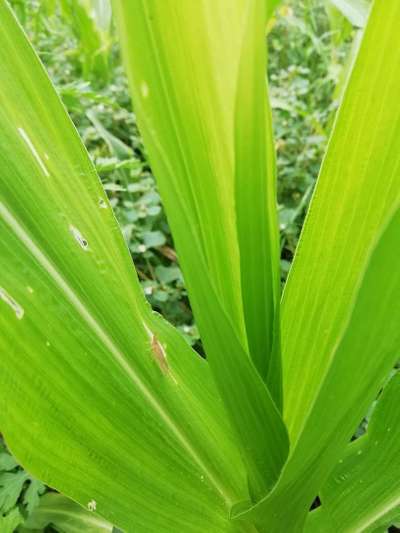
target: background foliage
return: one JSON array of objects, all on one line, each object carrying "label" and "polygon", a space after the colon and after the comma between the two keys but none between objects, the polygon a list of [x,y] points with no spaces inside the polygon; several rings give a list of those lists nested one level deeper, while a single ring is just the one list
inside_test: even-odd
[{"label": "background foliage", "polygon": [[[200,344],[168,225],[140,136],[129,98],[126,78],[121,65],[118,45],[106,13],[101,21],[90,21],[82,10],[80,19],[69,1],[12,0],[12,4],[30,39],[49,72],[98,170],[134,260],[143,289],[152,306],[180,329],[201,354]],[[322,0],[303,0],[284,3],[269,24],[269,74],[276,141],[278,172],[278,197],[281,237],[281,258],[282,282],[285,281],[332,123],[346,69],[346,62],[355,32],[349,23]],[[34,513],[46,488],[20,468],[5,448],[0,447],[0,531],[11,532]],[[67,531],[64,526],[51,523],[54,530]]]}]

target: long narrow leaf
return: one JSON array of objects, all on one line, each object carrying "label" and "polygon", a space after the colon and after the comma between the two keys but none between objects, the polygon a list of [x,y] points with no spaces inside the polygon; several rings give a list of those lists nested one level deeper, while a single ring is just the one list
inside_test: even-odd
[{"label": "long narrow leaf", "polygon": [[282,401],[278,311],[280,296],[280,287],[278,249],[279,251],[276,206],[276,187],[275,158],[270,109],[267,98],[265,77],[266,51],[263,42],[265,16],[260,2],[249,2],[248,13],[239,67],[235,122],[235,201],[240,260],[240,265],[245,323],[250,353],[259,371],[265,380],[277,404],[281,406]]},{"label": "long narrow leaf", "polygon": [[227,521],[230,504],[247,497],[244,469],[206,362],[196,355],[175,330],[151,311],[144,298],[123,239],[90,160],[52,85],[4,0],[0,0],[0,146],[0,352],[0,426],[10,448],[29,472],[123,529],[138,531],[230,531],[236,528]]},{"label": "long narrow leaf", "polygon": [[270,495],[247,515],[255,517],[262,528],[264,516],[273,516],[275,521],[268,526],[293,531],[301,530],[307,511],[368,407],[394,362],[398,353],[399,291],[399,213],[394,216],[369,261],[371,250],[385,226],[385,221],[399,200],[400,172],[400,111],[397,102],[400,91],[400,78],[397,66],[400,61],[399,35],[394,22],[400,15],[400,6],[396,0],[374,4],[359,55],[352,73],[323,166],[283,302],[283,339],[284,411],[292,439],[291,454],[278,483]]},{"label": "long narrow leaf", "polygon": [[[252,363],[250,355],[264,377],[271,367],[277,382],[273,394],[279,396],[279,363],[270,363],[275,323],[274,310],[277,271],[276,222],[268,211],[274,204],[273,174],[267,178],[267,171],[273,169],[273,161],[264,77],[266,53],[254,51],[264,46],[265,12],[260,2],[218,0],[211,6],[207,1],[179,2],[172,0],[135,0],[128,3],[119,1],[115,3],[138,120],[163,199],[196,318],[212,371],[240,441],[242,453],[248,469],[253,495],[257,498],[264,494],[277,478],[288,450],[286,431],[274,402]],[[253,146],[247,137],[257,109],[260,116]],[[253,262],[246,239],[246,229],[255,233],[247,236],[251,246],[258,243]],[[252,201],[254,213],[248,221],[243,215]],[[237,213],[235,209],[235,185],[240,199]],[[279,349],[273,352],[279,359]]]},{"label": "long narrow leaf", "polygon": [[372,244],[381,230],[383,223],[399,199],[400,183],[400,109],[398,105],[400,90],[400,39],[396,24],[400,16],[400,4],[395,0],[375,2],[358,56],[346,90],[318,181],[283,298],[282,324],[283,379],[285,402],[285,417],[292,440],[296,441],[325,374],[331,362],[332,351],[348,319],[351,303]]},{"label": "long narrow leaf", "polygon": [[[299,440],[293,448],[277,484],[266,499],[241,516],[255,521],[262,532],[275,531],[302,531],[307,515],[307,510],[318,493],[357,428],[359,422],[378,393],[398,357],[400,341],[400,331],[398,326],[400,319],[400,208],[398,208],[389,223],[372,254],[355,300],[353,311],[340,341],[332,354],[332,362],[319,391]],[[272,517],[266,524],[265,516]]]}]

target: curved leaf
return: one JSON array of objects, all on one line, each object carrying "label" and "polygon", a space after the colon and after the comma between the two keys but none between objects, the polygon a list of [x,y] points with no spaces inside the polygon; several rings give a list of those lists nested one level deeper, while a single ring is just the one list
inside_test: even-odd
[{"label": "curved leaf", "polygon": [[[332,354],[332,361],[321,385],[300,438],[292,450],[278,483],[266,498],[247,512],[238,516],[254,521],[261,532],[275,531],[302,531],[307,515],[307,511],[343,452],[362,418],[378,393],[390,371],[398,358],[400,342],[400,331],[398,326],[400,319],[400,208],[396,209],[372,253],[355,299],[352,312],[343,334]],[[265,519],[266,515],[272,519],[266,524]]]},{"label": "curved leaf", "polygon": [[333,351],[348,319],[352,301],[372,245],[381,231],[387,217],[399,200],[400,181],[400,110],[397,99],[400,92],[400,36],[395,22],[400,18],[400,4],[395,0],[375,3],[341,105],[320,174],[285,290],[282,305],[282,356],[284,396],[285,400],[284,415],[293,443],[297,440],[331,360]]},{"label": "curved leaf", "polygon": [[244,318],[250,354],[257,368],[264,379],[277,405],[282,408],[282,383],[280,354],[279,321],[280,282],[279,269],[279,238],[277,226],[275,149],[272,128],[272,120],[266,88],[265,70],[266,60],[266,48],[263,44],[265,29],[265,15],[262,8],[263,3],[250,1],[249,6],[239,66],[234,124],[235,128],[235,202],[236,220],[240,258],[240,268]]},{"label": "curved leaf", "polygon": [[96,502],[96,512],[121,528],[138,531],[204,530],[227,531],[237,528],[226,521],[230,504],[247,496],[244,469],[206,362],[196,355],[176,331],[151,311],[143,296],[127,250],[106,197],[85,150],[49,80],[4,0],[0,0],[0,125],[0,260],[2,267],[0,288],[0,426],[14,455],[35,476],[86,506],[90,502]]},{"label": "curved leaf", "polygon": [[[115,6],[139,124],[164,203],[196,319],[211,369],[239,440],[248,472],[253,498],[262,497],[277,479],[288,450],[286,430],[271,394],[279,396],[280,364],[269,364],[276,324],[274,316],[277,269],[275,205],[273,215],[267,212],[274,203],[273,177],[266,174],[272,167],[270,142],[265,89],[265,52],[254,52],[265,44],[265,14],[262,2],[242,0],[234,2],[228,0],[185,2],[170,0],[135,0],[128,2],[117,0]],[[255,232],[249,244],[262,243],[252,264],[248,256],[247,229]],[[273,391],[268,390],[259,374],[266,377],[271,366],[277,382]],[[262,126],[249,133],[249,127],[257,111],[260,115],[259,122]],[[242,216],[251,200],[255,200],[251,221]],[[235,186],[242,201],[236,210]],[[252,145],[247,135],[258,133]],[[249,197],[241,196],[247,182]],[[246,168],[254,157],[253,168]],[[235,137],[235,126],[241,129]],[[277,348],[273,355],[281,357]]]},{"label": "curved leaf", "polygon": [[342,104],[323,165],[283,301],[282,331],[284,394],[284,413],[292,439],[290,456],[275,487],[265,499],[242,517],[255,520],[260,528],[265,528],[265,515],[273,518],[268,527],[291,531],[301,531],[309,508],[396,360],[400,341],[398,325],[400,318],[399,240],[400,213],[390,216],[399,201],[400,179],[400,109],[397,104],[400,91],[400,76],[397,67],[400,61],[399,35],[395,22],[400,16],[400,4],[395,0],[374,3],[364,38]]}]

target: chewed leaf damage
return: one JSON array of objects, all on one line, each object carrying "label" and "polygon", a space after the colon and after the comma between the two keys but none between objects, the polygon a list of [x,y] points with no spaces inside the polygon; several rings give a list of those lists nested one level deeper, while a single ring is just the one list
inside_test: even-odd
[{"label": "chewed leaf damage", "polygon": [[157,364],[163,375],[171,377],[174,383],[178,383],[174,377],[171,372],[168,362],[167,358],[166,349],[159,340],[157,336],[150,330],[143,321],[143,324],[150,341],[150,345],[151,353],[153,359]]},{"label": "chewed leaf damage", "polygon": [[85,239],[81,233],[75,226],[71,225],[69,227],[70,232],[75,239],[81,247],[83,249],[86,251],[89,249],[89,244],[87,240],[88,239]]}]

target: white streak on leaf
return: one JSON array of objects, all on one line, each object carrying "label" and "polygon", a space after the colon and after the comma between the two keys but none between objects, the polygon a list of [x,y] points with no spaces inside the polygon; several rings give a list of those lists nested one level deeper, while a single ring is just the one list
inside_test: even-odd
[{"label": "white streak on leaf", "polygon": [[142,323],[145,330],[148,336],[150,341],[151,341],[153,337],[153,333],[152,332],[145,322],[143,321]]},{"label": "white streak on leaf", "polygon": [[99,207],[103,209],[107,209],[108,207],[107,203],[106,202],[103,198],[99,198]]},{"label": "white streak on leaf", "polygon": [[18,320],[22,319],[24,315],[24,309],[10,296],[6,290],[0,287],[0,299],[2,300],[12,308]]},{"label": "white streak on leaf", "polygon": [[39,165],[46,177],[50,177],[50,174],[44,163],[32,142],[28,135],[22,127],[18,127],[18,131],[20,135],[23,139]]},{"label": "white streak on leaf", "polygon": [[83,237],[81,233],[75,226],[71,225],[69,227],[70,232],[81,247],[83,249],[86,251],[89,249],[88,241]]}]

